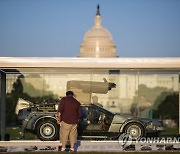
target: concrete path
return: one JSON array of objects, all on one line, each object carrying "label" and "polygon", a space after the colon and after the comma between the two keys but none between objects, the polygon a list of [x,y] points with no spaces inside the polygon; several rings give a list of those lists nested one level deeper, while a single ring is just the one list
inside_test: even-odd
[{"label": "concrete path", "polygon": [[[129,142],[130,141],[125,142],[121,141],[122,142],[116,141],[78,141],[75,147],[75,150],[78,151],[113,151],[111,152],[118,151],[135,151],[133,150],[140,151],[165,151],[167,150],[180,151],[180,144],[179,142],[175,143],[147,143],[143,142],[139,143]],[[26,141],[22,140],[24,141],[0,141],[0,152],[4,152],[29,151],[59,151],[60,149],[60,145],[59,141]],[[69,149],[69,146],[67,146],[67,149]]]}]

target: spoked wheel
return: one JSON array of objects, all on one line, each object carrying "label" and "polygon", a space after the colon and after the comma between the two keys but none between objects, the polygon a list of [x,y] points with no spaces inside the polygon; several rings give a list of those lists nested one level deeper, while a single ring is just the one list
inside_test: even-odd
[{"label": "spoked wheel", "polygon": [[141,124],[137,123],[132,123],[128,124],[125,128],[125,133],[130,135],[133,140],[140,138],[144,136],[144,131],[145,133],[143,126]]},{"label": "spoked wheel", "polygon": [[47,141],[57,140],[59,137],[59,127],[56,122],[57,121],[49,120],[45,119],[47,120],[42,120],[37,124],[36,131],[37,135],[40,140]]}]

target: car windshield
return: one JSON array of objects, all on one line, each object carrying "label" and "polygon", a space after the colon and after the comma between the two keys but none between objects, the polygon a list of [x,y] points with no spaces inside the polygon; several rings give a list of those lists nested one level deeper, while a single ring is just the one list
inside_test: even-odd
[{"label": "car windshield", "polygon": [[116,114],[98,105],[92,104],[93,107],[94,105],[94,107],[99,109],[101,111],[107,114],[115,115]]}]

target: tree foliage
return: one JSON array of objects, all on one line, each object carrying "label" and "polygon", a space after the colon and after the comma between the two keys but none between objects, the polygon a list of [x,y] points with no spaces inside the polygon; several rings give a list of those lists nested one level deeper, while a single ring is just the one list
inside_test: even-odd
[{"label": "tree foliage", "polygon": [[156,116],[159,116],[157,115],[161,116],[162,119],[173,119],[176,123],[177,125],[179,122],[179,95],[178,93],[174,93],[172,94],[171,94],[167,96],[166,97],[159,105],[156,113]]},{"label": "tree foliage", "polygon": [[[6,121],[7,125],[15,124],[16,122],[17,116],[15,113],[16,104],[17,104],[19,98],[22,98],[36,104],[45,103],[53,103],[56,101],[57,101],[58,96],[54,95],[52,91],[49,91],[45,89],[45,92],[43,93],[42,90],[38,89],[35,88],[35,86],[30,84],[31,83],[23,82],[22,84],[22,79],[23,81],[24,77],[23,75],[19,75],[17,78],[17,80],[13,83],[12,87],[13,87],[11,92],[7,94],[6,101]],[[33,96],[29,95],[29,93],[24,91],[24,87],[30,87],[30,91],[36,92],[37,96]],[[39,94],[43,94],[45,95],[37,95]],[[43,80],[45,79],[41,79]],[[46,81],[42,81],[44,82]]]},{"label": "tree foliage", "polygon": [[168,89],[163,87],[160,87],[150,88],[145,85],[141,84],[138,88],[138,91],[136,91],[136,95],[133,100],[133,103],[131,107],[131,111],[132,113],[134,112],[140,96],[144,96],[148,102],[152,103],[153,117],[154,118],[162,119],[169,118],[173,120],[178,124],[179,120],[179,95],[178,93],[174,93],[172,89]]}]

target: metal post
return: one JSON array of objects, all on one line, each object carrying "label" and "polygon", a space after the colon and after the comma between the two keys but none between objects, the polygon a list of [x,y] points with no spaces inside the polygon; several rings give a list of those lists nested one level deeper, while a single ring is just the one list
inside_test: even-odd
[{"label": "metal post", "polygon": [[179,94],[179,136],[180,134],[180,72],[179,75],[179,82],[178,80],[179,88],[178,86]]},{"label": "metal post", "polygon": [[0,131],[1,136],[1,140],[4,141],[5,139],[5,135],[6,129],[5,131],[6,127],[6,73],[4,71],[0,71],[1,78],[0,89],[0,129],[1,133]]}]

